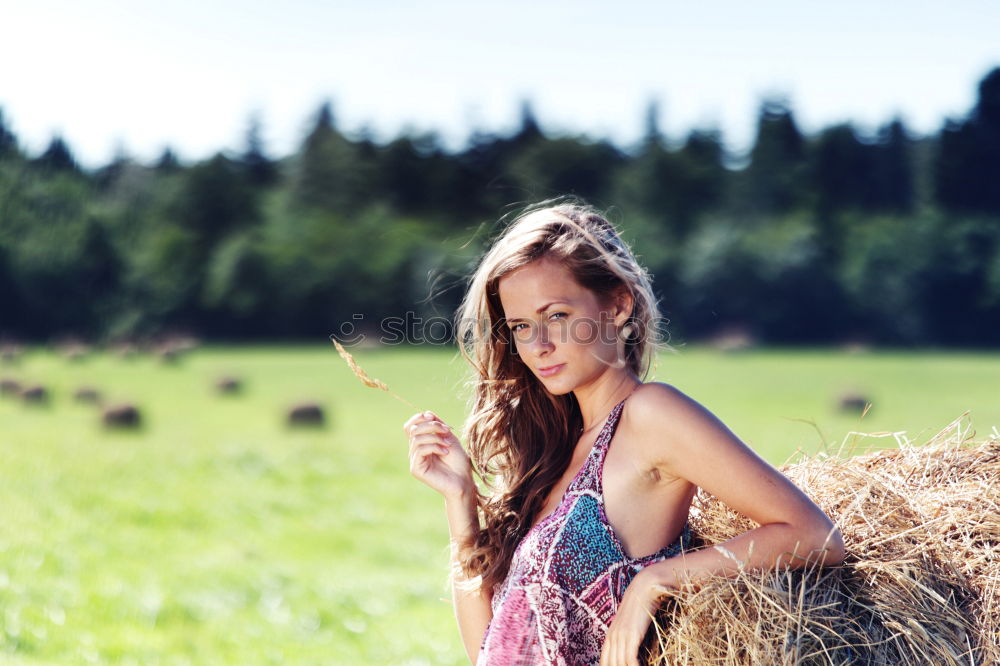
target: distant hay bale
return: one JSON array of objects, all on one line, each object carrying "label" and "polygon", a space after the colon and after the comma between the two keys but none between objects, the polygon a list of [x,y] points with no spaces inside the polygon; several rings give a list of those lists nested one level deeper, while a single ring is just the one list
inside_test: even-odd
[{"label": "distant hay bale", "polygon": [[162,363],[170,365],[175,365],[190,352],[195,349],[200,345],[199,341],[194,337],[186,335],[171,335],[160,338],[159,341],[154,343],[152,348],[155,355],[159,358]]},{"label": "distant hay bale", "polygon": [[14,396],[19,394],[22,388],[20,382],[11,378],[0,379],[0,396]]},{"label": "distant hay bale", "polygon": [[162,361],[169,363],[175,362],[188,353],[200,346],[199,340],[191,335],[172,335],[161,338],[159,342],[154,345],[154,350]]},{"label": "distant hay bale", "polygon": [[173,348],[184,352],[193,350],[201,346],[201,342],[196,336],[185,334],[175,334],[168,338],[167,343]]},{"label": "distant hay bale", "polygon": [[[847,459],[817,455],[781,469],[835,521],[844,536],[848,556],[840,567],[760,572],[742,571],[734,578],[713,577],[698,588],[675,592],[665,599],[646,645],[649,665],[684,664],[1000,664],[1000,438],[973,444],[959,419],[921,448],[903,440],[900,448]],[[691,526],[697,538],[694,547],[726,541],[755,525],[710,496],[700,493],[692,507]]]},{"label": "distant hay bale", "polygon": [[236,377],[222,377],[216,381],[215,386],[218,393],[225,395],[236,395],[242,393],[243,389],[243,383],[241,379]]},{"label": "distant hay bale", "polygon": [[15,365],[19,362],[23,352],[23,348],[19,345],[15,344],[4,344],[0,346],[0,362],[6,365]]},{"label": "distant hay bale", "polygon": [[180,359],[182,351],[178,349],[170,347],[161,347],[156,350],[157,356],[162,363],[168,365],[176,365]]},{"label": "distant hay bale", "polygon": [[871,352],[872,348],[871,344],[869,342],[862,340],[850,340],[843,342],[840,346],[841,350],[848,354],[855,355],[865,354]]},{"label": "distant hay bale", "polygon": [[90,355],[92,348],[87,344],[81,341],[73,339],[69,339],[58,344],[56,348],[59,354],[69,361],[78,362],[85,360]]},{"label": "distant hay bale", "polygon": [[47,404],[50,399],[50,394],[46,387],[39,385],[33,385],[22,388],[20,395],[22,399],[25,403],[40,405]]},{"label": "distant hay bale", "polygon": [[138,408],[134,405],[125,403],[111,406],[103,410],[102,415],[102,422],[105,427],[116,429],[134,429],[139,428],[142,424],[141,414]]},{"label": "distant hay bale", "polygon": [[115,343],[111,347],[112,353],[117,357],[124,360],[130,360],[135,358],[138,353],[138,348],[136,344],[125,341]]},{"label": "distant hay bale", "polygon": [[839,411],[860,414],[864,412],[866,408],[870,408],[872,402],[870,398],[863,394],[858,392],[850,392],[840,395],[837,401],[837,407]]},{"label": "distant hay bale", "polygon": [[748,350],[756,346],[757,342],[755,337],[749,328],[738,325],[732,325],[721,329],[708,339],[709,344],[720,351],[728,353],[740,352]]},{"label": "distant hay bale", "polygon": [[101,401],[101,395],[99,390],[91,386],[80,386],[74,393],[74,400],[77,402],[87,404],[99,404]]},{"label": "distant hay bale", "polygon": [[290,409],[287,415],[287,425],[294,427],[320,427],[324,426],[326,421],[324,411],[320,405],[315,403],[303,403],[294,406]]}]

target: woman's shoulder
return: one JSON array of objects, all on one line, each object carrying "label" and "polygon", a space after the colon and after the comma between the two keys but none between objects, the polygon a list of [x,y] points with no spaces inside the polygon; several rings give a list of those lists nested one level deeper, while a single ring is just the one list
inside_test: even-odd
[{"label": "woman's shoulder", "polygon": [[659,458],[668,450],[677,451],[677,444],[686,440],[692,424],[710,415],[707,409],[674,385],[661,382],[649,382],[638,386],[625,402],[621,417],[621,425],[637,452]]},{"label": "woman's shoulder", "polygon": [[637,387],[625,402],[623,410],[623,417],[638,423],[647,423],[654,425],[659,421],[667,420],[672,413],[689,408],[694,401],[676,386],[662,382],[646,382]]}]

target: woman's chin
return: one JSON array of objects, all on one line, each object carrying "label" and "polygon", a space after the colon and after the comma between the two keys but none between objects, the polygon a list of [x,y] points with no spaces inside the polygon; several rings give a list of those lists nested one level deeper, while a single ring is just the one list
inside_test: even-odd
[{"label": "woman's chin", "polygon": [[549,378],[538,378],[538,380],[545,389],[552,395],[563,395],[572,392],[572,387],[567,386],[565,383],[553,377]]}]

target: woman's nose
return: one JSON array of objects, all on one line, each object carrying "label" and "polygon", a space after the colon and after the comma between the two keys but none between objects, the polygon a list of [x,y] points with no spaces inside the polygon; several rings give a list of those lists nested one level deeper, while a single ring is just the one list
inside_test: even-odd
[{"label": "woman's nose", "polygon": [[529,341],[529,349],[532,353],[537,355],[555,348],[551,340],[551,336],[546,327],[543,326],[536,329],[537,333],[532,340]]}]

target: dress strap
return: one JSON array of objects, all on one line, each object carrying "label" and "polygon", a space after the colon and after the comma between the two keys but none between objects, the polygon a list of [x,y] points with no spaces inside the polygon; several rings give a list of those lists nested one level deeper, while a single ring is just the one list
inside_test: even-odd
[{"label": "dress strap", "polygon": [[610,443],[616,430],[627,396],[613,408],[597,437],[587,460],[575,485],[579,488],[584,488],[599,492],[603,475],[603,464]]}]

